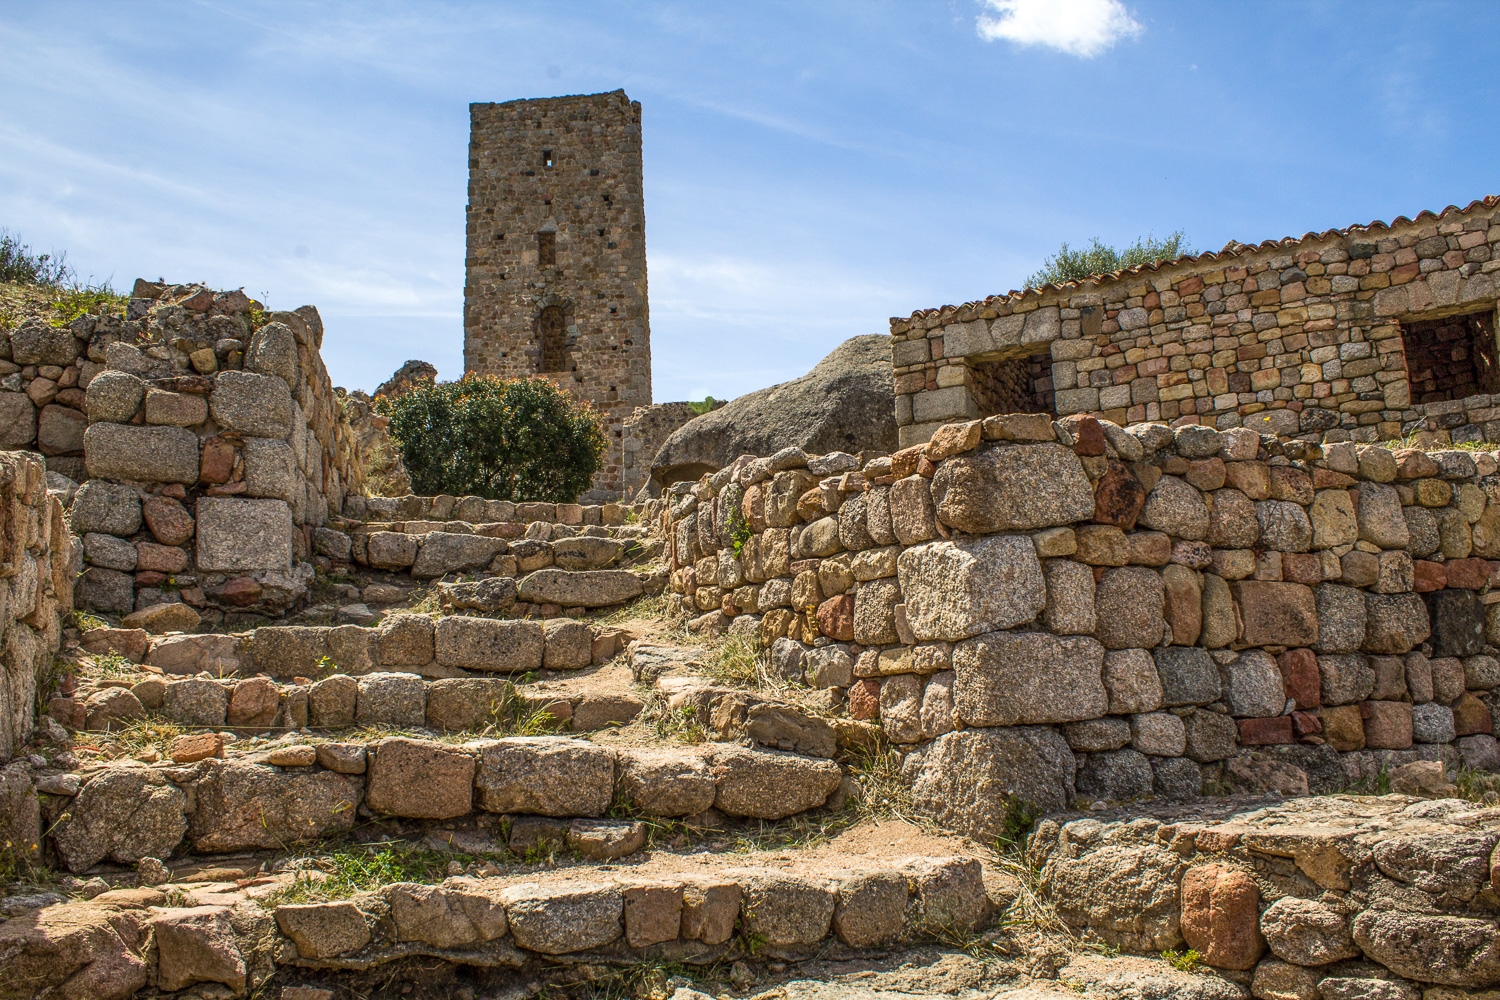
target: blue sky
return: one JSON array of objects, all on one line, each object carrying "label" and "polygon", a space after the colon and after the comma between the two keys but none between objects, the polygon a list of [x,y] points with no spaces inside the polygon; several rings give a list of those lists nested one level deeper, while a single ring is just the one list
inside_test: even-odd
[{"label": "blue sky", "polygon": [[1199,251],[1438,208],[1497,192],[1500,3],[1193,3],[1104,0],[876,0],[761,2],[304,3],[239,0],[0,2],[0,221],[40,249],[65,249],[79,273],[126,287],[138,275],[243,287],[278,309],[313,302],[326,318],[325,357],[336,383],[370,390],[410,357],[433,361],[446,379],[460,375],[468,102],[624,89],[644,106],[647,236],[655,399],[726,398],[801,374],[846,336],[887,331],[887,317],[1016,288],[1062,240],[1119,242],[1183,228]]}]

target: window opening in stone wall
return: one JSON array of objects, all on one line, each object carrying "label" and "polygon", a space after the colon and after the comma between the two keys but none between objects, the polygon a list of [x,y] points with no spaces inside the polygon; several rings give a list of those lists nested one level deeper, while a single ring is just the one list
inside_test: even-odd
[{"label": "window opening in stone wall", "polygon": [[546,168],[554,167],[553,150],[544,150],[542,154],[543,166]]},{"label": "window opening in stone wall", "polygon": [[554,305],[546,307],[540,312],[537,322],[537,330],[540,347],[539,372],[551,373],[569,370],[566,336],[566,317],[562,307]]},{"label": "window opening in stone wall", "polygon": [[538,265],[556,265],[556,233],[548,231],[537,233],[538,251]]},{"label": "window opening in stone wall", "polygon": [[1487,311],[1428,320],[1410,321],[1400,323],[1412,403],[1424,403],[1461,399],[1482,393],[1489,394],[1500,392],[1500,358],[1497,354],[1494,313]]},{"label": "window opening in stone wall", "polygon": [[1039,375],[1042,369],[1038,364],[1038,356],[1022,356],[970,364],[972,390],[982,416],[1016,413],[1050,413],[1050,393],[1039,391]]}]

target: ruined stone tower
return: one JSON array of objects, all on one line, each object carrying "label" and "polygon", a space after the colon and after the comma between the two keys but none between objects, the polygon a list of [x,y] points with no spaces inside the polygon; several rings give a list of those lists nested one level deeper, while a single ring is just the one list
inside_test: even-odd
[{"label": "ruined stone tower", "polygon": [[512,377],[542,374],[566,387],[578,398],[591,401],[604,417],[608,442],[604,466],[594,485],[609,489],[620,488],[623,421],[635,408],[652,402],[643,201],[641,107],[620,90],[603,94],[471,104],[464,329],[466,371]]}]

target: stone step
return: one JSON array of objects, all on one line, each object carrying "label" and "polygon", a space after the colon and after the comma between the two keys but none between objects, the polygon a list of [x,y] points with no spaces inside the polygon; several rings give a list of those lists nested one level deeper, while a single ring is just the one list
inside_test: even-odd
[{"label": "stone step", "polygon": [[577,669],[608,660],[621,650],[625,635],[619,630],[570,619],[554,619],[546,622],[452,615],[436,617],[424,614],[400,613],[388,615],[378,626],[268,626],[245,632],[153,635],[143,629],[103,627],[86,630],[79,639],[82,649],[95,655],[115,653],[134,663],[143,663],[168,675],[191,676],[205,671],[216,676],[265,674],[277,678],[315,678],[337,671],[356,676],[389,668],[432,678],[524,673],[544,669]]},{"label": "stone step", "polygon": [[519,728],[589,732],[630,723],[641,713],[645,701],[631,692],[611,689],[588,691],[573,683],[517,684],[508,678],[468,676],[430,680],[411,673],[379,671],[357,676],[334,674],[310,683],[280,683],[263,676],[245,678],[167,677],[149,674],[115,675],[82,683],[71,696],[52,696],[46,708],[51,719],[76,732],[115,733],[140,723],[156,721],[183,728],[225,731],[237,736],[295,730],[336,731],[357,727],[429,731],[433,734],[496,731]]},{"label": "stone step", "polygon": [[322,881],[302,870],[221,882],[182,882],[107,891],[88,901],[55,902],[56,896],[5,901],[12,919],[0,924],[0,996],[60,995],[125,1000],[152,984],[164,992],[218,982],[237,994],[277,983],[290,988],[313,977],[327,985],[329,971],[353,972],[412,957],[472,967],[537,969],[549,963],[666,961],[700,965],[741,958],[857,957],[907,942],[967,935],[984,925],[1004,898],[991,896],[997,884],[979,857],[944,843],[916,853],[895,837],[888,847],[853,853],[830,848],[748,855],[656,853],[628,868],[587,864],[494,877],[451,877],[439,883],[398,882],[343,898],[317,899]]},{"label": "stone step", "polygon": [[116,761],[68,773],[34,763],[8,769],[0,815],[9,816],[15,842],[33,846],[24,854],[36,861],[49,849],[66,869],[81,873],[106,860],[121,864],[169,856],[184,844],[198,854],[281,848],[344,834],[364,817],[447,823],[486,816],[596,819],[611,811],[635,817],[721,816],[775,822],[843,800],[846,777],[835,762],[732,744],[611,746],[563,736],[511,737],[451,743],[402,736],[357,742],[283,740],[247,753],[225,749],[216,733],[182,738],[177,762]]}]

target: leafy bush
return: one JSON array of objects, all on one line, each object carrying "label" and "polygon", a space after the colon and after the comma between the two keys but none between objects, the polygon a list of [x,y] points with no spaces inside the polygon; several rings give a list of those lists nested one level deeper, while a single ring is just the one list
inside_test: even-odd
[{"label": "leafy bush", "polygon": [[701,401],[691,401],[687,404],[694,414],[701,415],[708,413],[713,409],[717,402],[714,397],[710,395]]},{"label": "leafy bush", "polygon": [[73,277],[72,269],[66,264],[66,255],[36,254],[14,234],[7,229],[0,228],[0,281],[20,284],[58,286]]},{"label": "leafy bush", "polygon": [[600,420],[588,403],[578,403],[551,381],[540,377],[512,380],[470,374],[461,380],[414,389],[394,398],[382,397],[376,401],[377,410],[390,418],[389,431],[400,447],[402,460],[418,495],[444,494],[514,501],[574,502],[600,468],[605,440]]},{"label": "leafy bush", "polygon": [[1025,288],[1082,279],[1144,264],[1171,260],[1192,252],[1183,231],[1177,230],[1159,241],[1149,235],[1137,240],[1122,252],[1102,243],[1096,236],[1088,248],[1074,250],[1067,242],[1062,243],[1058,252],[1046,260],[1042,269],[1027,278]]}]

